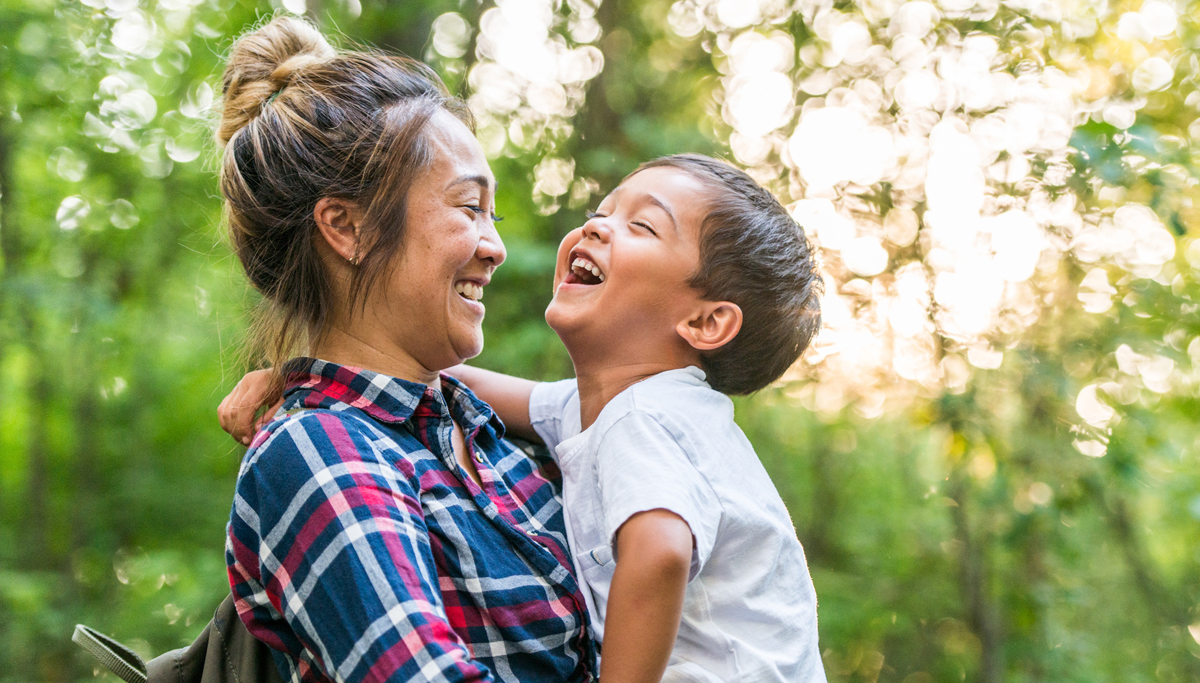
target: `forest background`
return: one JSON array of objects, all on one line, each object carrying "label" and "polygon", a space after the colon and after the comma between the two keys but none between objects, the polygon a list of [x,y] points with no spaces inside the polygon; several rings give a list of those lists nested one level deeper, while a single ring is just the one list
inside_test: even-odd
[{"label": "forest background", "polygon": [[152,654],[185,644],[199,632],[226,589],[222,538],[241,450],[216,427],[215,406],[245,370],[240,347],[255,299],[223,235],[210,130],[223,56],[237,35],[276,12],[304,14],[334,35],[427,60],[473,107],[500,189],[498,202],[509,257],[489,291],[483,366],[540,379],[568,377],[570,362],[544,321],[556,243],[639,161],[686,150],[723,156],[771,187],[820,246],[826,283],[825,325],[814,348],[779,385],[737,402],[737,415],[788,504],[820,597],[820,642],[830,681],[1200,681],[1200,213],[1197,188],[1200,166],[1200,2],[1180,0],[942,0],[930,2],[795,0],[307,0],[282,0],[282,5],[224,0],[0,0],[0,491],[0,683],[87,681],[95,666],[69,643],[73,624],[82,621]]}]

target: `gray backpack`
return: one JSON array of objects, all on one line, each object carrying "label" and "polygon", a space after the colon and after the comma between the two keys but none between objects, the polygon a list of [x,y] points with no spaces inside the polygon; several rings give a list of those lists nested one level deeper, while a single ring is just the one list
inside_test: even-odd
[{"label": "gray backpack", "polygon": [[94,656],[113,673],[127,683],[283,683],[269,648],[250,634],[238,616],[231,595],[225,598],[217,609],[213,618],[191,646],[171,651],[145,662],[130,648],[84,625],[77,625],[72,640]]}]

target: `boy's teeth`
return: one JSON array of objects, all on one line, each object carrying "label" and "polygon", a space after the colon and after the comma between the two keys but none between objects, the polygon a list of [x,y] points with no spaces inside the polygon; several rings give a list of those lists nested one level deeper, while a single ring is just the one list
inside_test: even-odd
[{"label": "boy's teeth", "polygon": [[590,273],[602,282],[606,279],[597,265],[582,257],[577,257],[572,264],[572,269],[577,268]]}]

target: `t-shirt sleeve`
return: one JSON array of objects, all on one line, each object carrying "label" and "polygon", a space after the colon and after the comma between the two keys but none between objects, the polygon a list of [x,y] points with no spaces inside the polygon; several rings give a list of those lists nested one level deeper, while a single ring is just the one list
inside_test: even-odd
[{"label": "t-shirt sleeve", "polygon": [[621,418],[609,428],[600,441],[597,470],[603,504],[605,531],[611,543],[618,529],[634,514],[662,508],[678,515],[689,525],[694,538],[694,548],[689,581],[698,574],[712,552],[722,515],[722,506],[714,490],[679,443],[664,426],[648,414],[633,412]]},{"label": "t-shirt sleeve", "polygon": [[571,400],[578,392],[575,378],[554,382],[544,382],[536,385],[530,395],[529,413],[531,424],[553,455],[557,446],[563,439],[563,422],[566,411]]}]

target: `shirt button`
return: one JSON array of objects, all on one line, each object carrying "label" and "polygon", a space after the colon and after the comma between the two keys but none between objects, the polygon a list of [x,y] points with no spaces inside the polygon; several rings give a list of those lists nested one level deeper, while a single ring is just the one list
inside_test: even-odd
[{"label": "shirt button", "polygon": [[477,448],[474,453],[475,460],[479,463],[484,463],[484,457],[482,451]]}]

